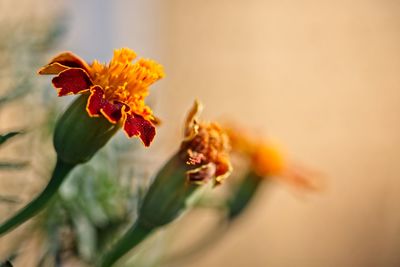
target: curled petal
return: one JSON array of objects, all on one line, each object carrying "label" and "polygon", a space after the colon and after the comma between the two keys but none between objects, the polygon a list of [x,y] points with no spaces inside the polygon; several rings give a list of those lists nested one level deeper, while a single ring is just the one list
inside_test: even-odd
[{"label": "curled petal", "polygon": [[56,75],[63,71],[67,69],[69,69],[69,67],[56,62],[55,63],[51,63],[41,68],[38,72],[38,74],[45,75]]},{"label": "curled petal", "polygon": [[92,84],[92,82],[89,77],[87,73],[83,69],[77,68],[71,68],[63,71],[59,73],[59,75],[53,78],[52,82],[55,88],[59,89],[58,96],[63,96],[73,94],[77,94],[88,90]]},{"label": "curled petal", "polygon": [[187,116],[185,124],[185,138],[186,140],[190,140],[197,134],[198,130],[198,118],[203,108],[200,102],[196,100],[193,105]]},{"label": "curled petal", "polygon": [[232,166],[228,157],[221,157],[217,163],[216,171],[215,173],[215,177],[216,185],[218,185],[220,184],[231,174],[232,170]]},{"label": "curled petal", "polygon": [[138,115],[134,114],[127,114],[124,124],[124,129],[126,133],[129,137],[135,136],[139,136],[140,140],[141,139],[145,146],[149,146],[153,139],[155,135],[155,128],[151,122]]},{"label": "curled petal", "polygon": [[189,165],[194,165],[201,164],[202,162],[207,160],[207,157],[202,153],[200,153],[196,151],[193,151],[190,147],[187,151],[188,157],[188,159],[186,163]]},{"label": "curled petal", "polygon": [[112,103],[108,101],[106,101],[106,103],[102,109],[101,108],[101,113],[112,123],[117,123],[122,117],[123,111],[125,111],[126,107],[126,105],[120,102],[116,102]]},{"label": "curled petal", "polygon": [[162,124],[162,123],[161,119],[153,115],[151,119],[149,120],[151,121],[153,125],[158,126]]},{"label": "curled petal", "polygon": [[81,68],[88,72],[89,68],[89,67],[87,63],[83,60],[77,56],[70,52],[63,52],[55,57],[45,66],[41,68],[38,72],[38,73],[43,75],[50,74],[56,75],[65,70],[71,68]]},{"label": "curled petal", "polygon": [[97,117],[101,114],[101,110],[104,106],[106,101],[105,96],[104,90],[99,86],[94,86],[90,88],[91,93],[88,99],[86,109],[88,113],[91,117]]},{"label": "curled petal", "polygon": [[90,89],[91,93],[88,99],[86,109],[88,113],[91,117],[97,117],[102,113],[106,119],[110,122],[115,124],[121,119],[124,111],[128,111],[128,107],[123,103],[115,101],[114,103],[108,101],[105,97],[105,92],[100,86],[96,85]]},{"label": "curled petal", "polygon": [[208,182],[209,180],[213,178],[216,172],[216,168],[215,164],[211,163],[207,163],[209,164],[203,165],[195,169],[191,170],[186,173],[188,181],[192,183],[199,184],[204,184]]}]

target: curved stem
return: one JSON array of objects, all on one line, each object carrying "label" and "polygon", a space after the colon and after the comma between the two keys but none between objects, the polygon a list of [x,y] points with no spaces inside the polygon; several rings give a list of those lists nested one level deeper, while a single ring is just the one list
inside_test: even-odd
[{"label": "curved stem", "polygon": [[249,205],[255,196],[261,186],[262,182],[266,180],[265,179],[252,172],[248,172],[245,176],[239,184],[238,184],[236,189],[228,203],[228,220],[232,221],[238,218],[242,213]]},{"label": "curved stem", "polygon": [[4,222],[0,226],[0,236],[1,236],[12,230],[26,221],[35,215],[42,210],[56,192],[69,172],[73,169],[74,165],[68,164],[58,159],[51,178],[49,182],[43,191],[38,196],[19,211],[12,217]]},{"label": "curved stem", "polygon": [[150,234],[151,234],[154,228],[149,228],[145,227],[138,221],[131,227],[117,243],[113,246],[110,252],[106,253],[101,262],[100,267],[108,267],[112,266],[115,262],[129,251],[138,245]]}]

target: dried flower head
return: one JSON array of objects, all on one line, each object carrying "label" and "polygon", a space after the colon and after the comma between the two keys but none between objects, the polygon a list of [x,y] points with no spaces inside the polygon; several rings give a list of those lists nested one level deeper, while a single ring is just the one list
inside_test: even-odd
[{"label": "dried flower head", "polygon": [[185,137],[181,147],[181,155],[186,160],[186,164],[195,168],[187,172],[188,181],[196,183],[206,183],[210,178],[214,177],[216,186],[221,183],[230,175],[232,168],[229,157],[230,146],[228,137],[224,130],[216,123],[210,122],[199,121],[199,116],[201,112],[202,108],[201,104],[196,100],[187,117],[185,125]]},{"label": "dried flower head", "polygon": [[185,126],[185,138],[178,152],[173,155],[158,172],[144,197],[138,213],[138,217],[135,223],[112,248],[109,252],[104,255],[102,262],[100,266],[105,267],[110,266],[131,249],[137,246],[148,236],[157,229],[170,223],[175,220],[191,207],[193,200],[197,198],[207,182],[213,181],[215,185],[221,183],[231,172],[231,166],[229,158],[229,139],[221,127],[214,123],[202,122],[198,121],[198,116],[201,110],[201,104],[196,101],[193,106],[188,115]]}]

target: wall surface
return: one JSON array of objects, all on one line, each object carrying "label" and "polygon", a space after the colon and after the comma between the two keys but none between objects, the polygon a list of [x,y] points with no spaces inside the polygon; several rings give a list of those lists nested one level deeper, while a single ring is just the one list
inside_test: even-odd
[{"label": "wall surface", "polygon": [[167,81],[163,88],[165,95],[164,103],[172,102],[174,108],[165,105],[166,112],[177,122],[195,95],[205,103],[207,117],[235,117],[248,125],[280,140],[296,159],[320,168],[327,175],[328,187],[326,192],[305,197],[293,194],[284,186],[276,186],[260,197],[254,207],[230,235],[205,255],[197,259],[191,266],[316,267],[344,266],[355,267],[400,266],[400,261],[400,165],[398,161],[400,148],[400,74],[400,3],[396,1],[260,1],[252,0],[186,1],[170,1],[170,22],[168,30]]},{"label": "wall surface", "polygon": [[74,1],[70,6],[71,27],[61,49],[73,50],[89,60],[95,58],[109,60],[113,47],[130,46],[144,56],[154,58],[164,63],[167,76],[155,89],[156,93],[151,100],[163,121],[159,136],[151,150],[161,152],[157,155],[161,159],[176,148],[182,120],[195,97],[200,98],[206,107],[204,117],[211,119],[220,118],[235,118],[246,125],[277,139],[287,148],[293,158],[319,169],[326,174],[327,191],[310,195],[294,193],[283,184],[276,183],[272,188],[265,188],[253,207],[224,240],[191,262],[190,266],[271,267],[400,267],[400,151],[400,17],[400,2],[387,0],[324,1],[312,0],[297,1],[291,0],[193,0],[113,1]]}]

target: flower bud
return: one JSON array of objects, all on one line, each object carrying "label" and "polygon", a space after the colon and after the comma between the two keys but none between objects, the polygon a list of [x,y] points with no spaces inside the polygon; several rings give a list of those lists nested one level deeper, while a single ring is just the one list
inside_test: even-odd
[{"label": "flower bud", "polygon": [[109,140],[121,127],[117,124],[113,124],[111,123],[103,117],[90,117],[85,110],[88,96],[86,95],[81,95],[71,104],[59,119],[56,125],[53,142],[58,157],[63,161],[70,164],[79,164],[89,161],[97,151],[105,145]]},{"label": "flower bud", "polygon": [[[188,174],[191,170],[189,166],[184,161],[179,153],[177,153],[169,160],[159,172],[157,176],[146,195],[139,212],[139,222],[148,227],[153,228],[162,226],[171,222],[175,219],[186,209],[189,198],[202,185],[188,181]],[[202,172],[202,178],[207,177],[207,178],[212,177],[215,173],[215,167],[205,167]]]}]

